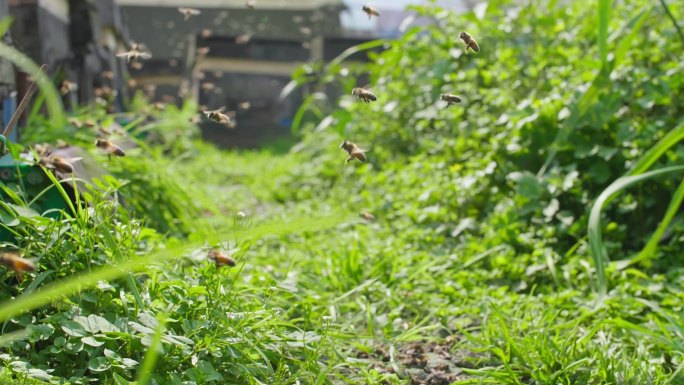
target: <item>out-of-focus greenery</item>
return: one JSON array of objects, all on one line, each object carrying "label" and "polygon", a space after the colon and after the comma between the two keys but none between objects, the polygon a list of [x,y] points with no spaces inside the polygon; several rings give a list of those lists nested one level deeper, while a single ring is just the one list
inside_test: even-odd
[{"label": "out-of-focus greenery", "polygon": [[[684,115],[684,43],[661,3],[643,1],[617,2],[606,15],[608,2],[501,1],[460,16],[431,6],[411,8],[436,25],[408,29],[404,37],[371,54],[372,63],[313,65],[294,74],[294,85],[315,79],[344,95],[338,99],[318,93],[307,98],[295,122],[301,140],[286,156],[263,152],[225,152],[195,141],[197,128],[188,123],[196,108],[192,105],[156,111],[139,102],[124,136],[137,144],[126,157],[109,159],[94,150],[95,131],[35,119],[26,143],[68,139],[91,150],[113,177],[100,178],[85,196],[92,203],[56,220],[21,210],[13,212],[23,227],[15,245],[37,259],[38,270],[16,286],[8,272],[1,288],[0,319],[4,319],[1,382],[129,384],[133,381],[162,384],[433,383],[569,384],[663,384],[680,382],[684,345],[682,243],[684,221],[679,213],[681,149],[677,147]],[[608,258],[601,292],[588,236],[590,210],[600,196],[592,224],[598,247]],[[217,269],[205,256],[208,246],[232,249],[238,267]],[[368,163],[346,163],[339,145],[344,138],[367,150]],[[366,75],[379,101],[365,105],[347,94]],[[482,52],[466,54],[456,36],[465,29],[478,40]],[[458,93],[464,101],[448,108],[438,99],[441,93]],[[87,110],[78,119],[97,119],[101,126],[115,118]],[[445,347],[439,358],[419,351],[433,342]],[[672,2],[669,10],[677,21],[683,17],[684,7]],[[339,215],[374,213],[373,222]],[[359,49],[382,46],[376,41]],[[110,197],[123,196],[123,205]]]}]

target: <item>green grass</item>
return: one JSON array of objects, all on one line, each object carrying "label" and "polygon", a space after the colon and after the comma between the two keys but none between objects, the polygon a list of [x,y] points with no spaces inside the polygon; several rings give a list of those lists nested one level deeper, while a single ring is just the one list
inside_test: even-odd
[{"label": "green grass", "polygon": [[[188,123],[196,108],[193,102],[157,112],[136,98],[125,129],[138,145],[123,158],[107,159],[92,147],[96,131],[33,116],[31,129],[21,134],[29,143],[68,138],[85,149],[111,175],[96,180],[79,197],[90,205],[73,205],[54,220],[22,207],[32,200],[20,186],[2,186],[14,205],[2,205],[4,224],[17,235],[13,244],[35,259],[38,269],[19,284],[8,270],[0,284],[0,383],[113,384],[394,384],[439,383],[474,384],[683,384],[684,320],[682,316],[682,215],[681,151],[684,79],[679,53],[684,47],[673,24],[656,22],[684,10],[671,4],[668,10],[640,0],[609,9],[608,1],[589,8],[584,4],[528,1],[515,6],[490,2],[484,13],[459,16],[431,7],[411,8],[439,23],[437,27],[415,27],[381,52],[371,52],[369,65],[348,64],[343,57],[321,70],[320,84],[351,88],[357,75],[368,74],[379,100],[372,104],[356,103],[345,91],[338,101],[312,95],[297,113],[298,142],[286,152],[279,143],[260,151],[221,151],[197,140],[198,128]],[[344,163],[345,155],[337,146],[345,138],[368,148],[368,163]],[[464,55],[455,35],[467,29],[483,47],[479,54]],[[238,265],[219,268],[205,256],[210,248],[228,249]],[[114,120],[95,107],[76,112],[78,119],[96,119],[104,125]],[[462,94],[465,104],[446,109],[437,101],[441,92]],[[292,88],[310,80],[304,70],[295,75]],[[375,222],[359,218],[360,212],[373,212]],[[354,49],[376,48],[378,41]],[[55,104],[48,90],[44,103]],[[154,118],[143,125],[141,115]]]}]

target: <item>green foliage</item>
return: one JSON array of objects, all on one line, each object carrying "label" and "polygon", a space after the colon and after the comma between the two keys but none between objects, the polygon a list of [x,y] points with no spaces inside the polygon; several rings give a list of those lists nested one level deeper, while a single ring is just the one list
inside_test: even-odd
[{"label": "green foliage", "polygon": [[[29,198],[10,188],[7,221],[18,222],[15,246],[36,259],[37,270],[16,284],[10,271],[0,287],[3,328],[0,381],[35,383],[259,384],[332,383],[403,384],[419,382],[529,384],[677,383],[683,381],[682,236],[681,150],[684,78],[680,54],[684,47],[673,24],[658,22],[669,15],[682,16],[682,7],[663,8],[646,1],[621,2],[607,13],[607,1],[588,8],[583,2],[491,1],[471,14],[455,15],[432,6],[411,8],[435,25],[410,28],[398,41],[369,43],[348,52],[368,50],[371,64],[347,63],[343,57],[328,66],[312,64],[295,74],[292,87],[315,80],[314,89],[338,87],[340,98],[316,92],[307,97],[293,127],[302,139],[286,156],[263,152],[223,152],[194,140],[197,128],[188,123],[195,106],[157,110],[136,101],[134,115],[113,117],[91,109],[75,114],[81,120],[94,118],[103,125],[125,117],[121,138],[135,142],[125,158],[109,158],[94,151],[95,131],[38,120],[26,137],[36,142],[68,137],[88,149],[112,176],[98,178],[80,198],[90,205],[74,205],[54,219],[26,209]],[[348,139],[367,149],[368,163],[344,163],[340,141]],[[229,249],[238,265],[219,268],[205,257],[208,248]],[[378,96],[377,103],[359,103],[349,95],[351,87],[367,83]],[[478,40],[482,52],[466,54],[456,36],[465,29]],[[465,102],[446,108],[438,96],[449,91],[461,95]],[[370,221],[348,217],[367,210],[378,219]],[[603,252],[612,262],[603,268]]]}]

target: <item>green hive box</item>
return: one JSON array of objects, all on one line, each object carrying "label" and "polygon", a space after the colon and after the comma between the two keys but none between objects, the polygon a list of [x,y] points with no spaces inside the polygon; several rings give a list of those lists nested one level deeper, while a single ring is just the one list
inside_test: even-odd
[{"label": "green hive box", "polygon": [[[67,203],[58,190],[50,180],[41,167],[20,159],[14,159],[10,153],[0,158],[0,183],[3,187],[0,193],[0,198],[6,203],[16,203],[5,192],[6,188],[16,192],[24,191],[24,198],[31,201],[42,192],[46,191],[30,206],[41,215],[51,209],[59,209],[49,211],[45,216],[59,219],[60,214],[58,210],[62,210],[68,207]],[[3,224],[0,228],[0,242],[7,242],[12,240],[12,235],[5,226],[13,226],[13,214],[7,212],[8,208],[3,205],[0,209],[0,220]],[[72,185],[63,183],[64,189],[69,195],[73,196]]]}]

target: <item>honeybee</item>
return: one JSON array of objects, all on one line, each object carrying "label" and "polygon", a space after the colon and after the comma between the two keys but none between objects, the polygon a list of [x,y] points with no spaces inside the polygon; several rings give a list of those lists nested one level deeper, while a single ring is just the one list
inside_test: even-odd
[{"label": "honeybee", "polygon": [[120,57],[125,57],[127,60],[127,62],[131,62],[132,59],[134,62],[138,59],[146,60],[152,57],[150,53],[142,51],[141,45],[137,43],[133,43],[130,51],[126,52],[119,53],[115,56]]},{"label": "honeybee", "polygon": [[60,93],[64,96],[70,93],[76,89],[76,84],[65,79],[60,84]]},{"label": "honeybee", "polygon": [[192,8],[179,7],[178,10],[184,16],[184,20],[186,20],[187,21],[190,17],[199,15],[201,12],[200,10]]},{"label": "honeybee", "polygon": [[54,155],[46,156],[40,158],[39,163],[45,167],[51,169],[64,173],[73,173],[74,169],[72,163],[78,161],[82,159],[81,157],[67,159],[60,156]]},{"label": "honeybee", "polygon": [[243,34],[238,36],[237,36],[235,40],[236,44],[241,45],[248,44],[251,39],[252,36],[249,34]]},{"label": "honeybee", "polygon": [[214,89],[215,88],[215,84],[210,82],[202,82],[200,85],[201,88],[206,91],[210,91]]},{"label": "honeybee", "polygon": [[242,111],[246,111],[250,109],[251,105],[249,101],[245,101],[238,104],[238,108]]},{"label": "honeybee", "polygon": [[125,156],[125,151],[120,147],[108,140],[100,138],[96,140],[95,146],[105,151],[108,155]]},{"label": "honeybee", "polygon": [[203,111],[204,115],[209,119],[213,121],[224,125],[230,128],[234,128],[236,124],[234,120],[235,115],[235,111],[230,111],[226,113],[222,113],[225,107],[220,108],[215,110],[207,110]]},{"label": "honeybee", "polygon": [[210,52],[210,48],[208,47],[198,47],[196,51],[197,55],[203,56],[208,54]]},{"label": "honeybee", "polygon": [[213,32],[211,29],[205,28],[200,33],[203,38],[207,38],[211,36],[212,36]]},{"label": "honeybee", "polygon": [[362,212],[361,214],[360,212],[360,217],[364,219],[365,220],[369,221],[373,221],[375,220],[375,216],[372,214],[368,212]]},{"label": "honeybee", "polygon": [[135,61],[131,63],[130,62],[131,67],[136,70],[139,70],[143,68],[143,64],[144,63]]},{"label": "honeybee", "polygon": [[370,20],[372,16],[380,17],[378,16],[380,16],[379,12],[375,8],[371,6],[366,5],[362,7],[363,12],[364,12],[368,15],[369,19]]},{"label": "honeybee", "polygon": [[308,35],[307,36],[312,34],[312,29],[308,27],[300,27],[298,31],[304,35]]},{"label": "honeybee", "polygon": [[113,71],[109,70],[105,71],[104,71],[100,74],[102,78],[109,79],[109,80],[113,79],[115,75]]},{"label": "honeybee", "polygon": [[81,128],[83,125],[82,121],[79,120],[79,119],[72,117],[71,117],[67,119],[69,123],[76,127],[77,128]]},{"label": "honeybee", "polygon": [[480,50],[478,43],[467,32],[461,32],[460,37],[459,35],[460,38],[463,42],[465,46],[465,52],[467,53],[469,48],[475,52],[479,52]]},{"label": "honeybee", "polygon": [[441,94],[441,100],[445,102],[447,102],[447,107],[451,106],[453,104],[459,103],[463,100],[458,96],[453,94]]},{"label": "honeybee", "polygon": [[29,260],[22,257],[20,251],[10,250],[6,250],[1,252],[0,253],[0,264],[4,265],[5,267],[14,271],[17,276],[18,280],[21,282],[23,278],[23,274],[26,272],[32,272],[36,270],[34,263]]},{"label": "honeybee", "polygon": [[216,263],[217,268],[225,265],[230,266],[236,266],[236,261],[230,256],[225,253],[215,249],[213,249],[208,252],[208,258],[212,260]]},{"label": "honeybee", "polygon": [[245,3],[246,8],[250,9],[254,9],[256,5],[256,1],[254,0],[247,0]]},{"label": "honeybee", "polygon": [[364,88],[357,87],[352,89],[352,94],[367,103],[369,103],[372,101],[376,101],[377,99],[376,95],[374,94],[370,91]]},{"label": "honeybee", "polygon": [[359,161],[365,162],[366,160],[364,150],[362,150],[355,144],[346,140],[341,143],[340,148],[346,151],[349,156],[346,161],[345,164],[356,159],[361,160]]}]

